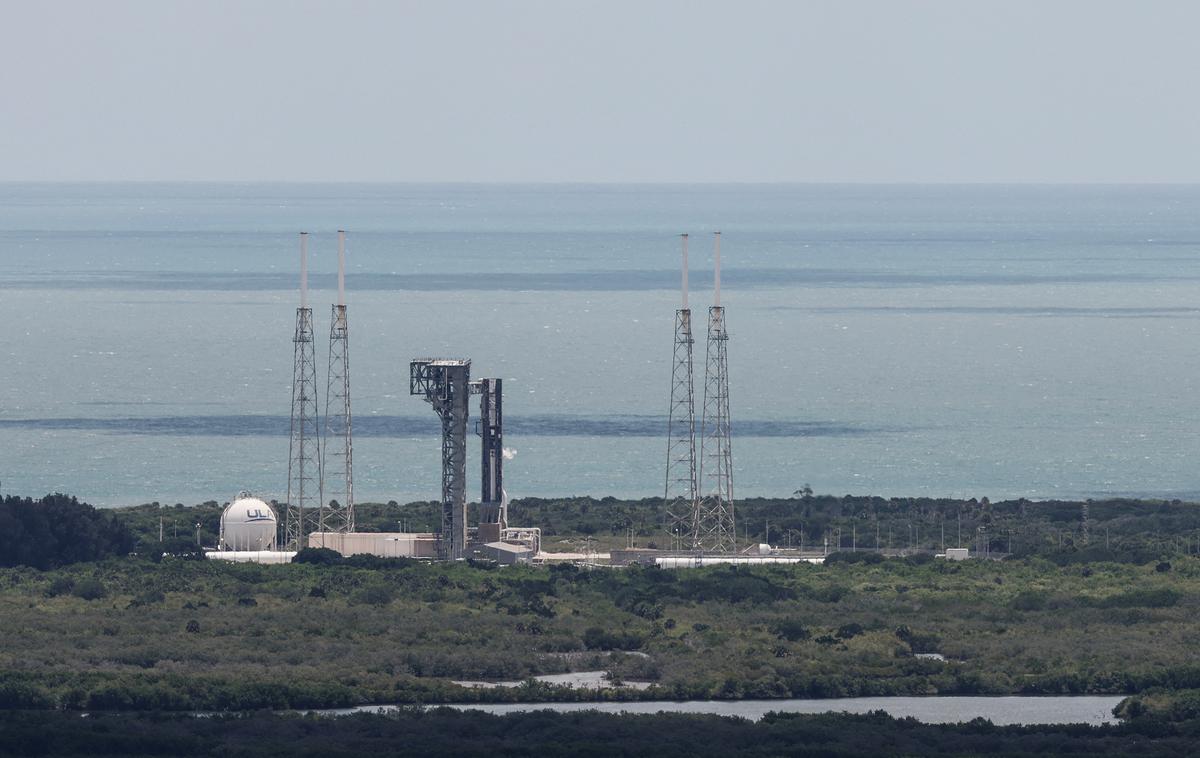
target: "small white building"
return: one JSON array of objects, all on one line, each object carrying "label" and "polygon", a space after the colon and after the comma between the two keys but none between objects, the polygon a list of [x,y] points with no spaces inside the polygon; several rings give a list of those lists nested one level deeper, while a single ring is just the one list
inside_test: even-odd
[{"label": "small white building", "polygon": [[484,556],[503,565],[511,565],[528,562],[533,558],[534,552],[529,546],[513,544],[502,542],[492,542],[484,545],[482,549]]}]

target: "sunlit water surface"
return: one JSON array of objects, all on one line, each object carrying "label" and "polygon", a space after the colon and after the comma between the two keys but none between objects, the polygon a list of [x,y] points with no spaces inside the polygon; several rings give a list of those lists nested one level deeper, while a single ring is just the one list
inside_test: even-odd
[{"label": "sunlit water surface", "polygon": [[[677,306],[678,231],[692,232],[692,302],[698,313],[710,304],[711,230],[722,229],[729,344],[735,495],[784,495],[808,483],[819,493],[1012,497],[1195,496],[1200,345],[1200,187],[138,185],[7,185],[0,191],[0,491],[27,494],[66,491],[100,505],[225,500],[242,488],[282,500],[286,484],[293,326],[297,301],[297,231],[309,230],[321,374],[335,269],[335,229],[348,228],[356,487],[359,501],[436,498],[440,455],[433,413],[407,390],[407,362],[420,355],[473,358],[473,375],[505,378],[509,495],[660,495],[674,310]],[[698,334],[696,366],[703,366],[704,335]]]}]

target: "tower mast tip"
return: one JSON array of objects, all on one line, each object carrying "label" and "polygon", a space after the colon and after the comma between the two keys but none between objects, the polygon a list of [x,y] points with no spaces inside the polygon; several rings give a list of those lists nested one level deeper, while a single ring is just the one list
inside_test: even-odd
[{"label": "tower mast tip", "polygon": [[345,230],[338,230],[338,300],[337,304],[340,306],[345,306]]},{"label": "tower mast tip", "polygon": [[721,232],[715,230],[714,235],[714,307],[720,307],[720,296],[721,280],[720,276],[721,262],[720,250]]},{"label": "tower mast tip", "polygon": [[680,235],[682,240],[682,278],[681,282],[682,300],[682,309],[686,311],[689,307],[688,298],[688,240],[689,236],[686,232]]},{"label": "tower mast tip", "polygon": [[300,308],[307,308],[308,282],[307,257],[307,232],[300,232]]}]

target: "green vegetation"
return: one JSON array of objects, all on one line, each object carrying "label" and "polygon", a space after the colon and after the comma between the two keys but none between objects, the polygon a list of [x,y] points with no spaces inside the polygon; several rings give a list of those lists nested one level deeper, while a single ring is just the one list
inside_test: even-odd
[{"label": "green vegetation", "polygon": [[[269,566],[196,561],[194,533],[158,542],[160,517],[214,530],[219,503],[194,508],[146,506],[116,511],[118,520],[64,497],[15,502],[30,524],[64,509],[85,538],[62,549],[4,553],[5,562],[52,566],[0,568],[0,708],[170,710],[229,710],[417,702],[816,697],[901,694],[1132,693],[1200,688],[1200,666],[1188,654],[1200,632],[1200,563],[1187,536],[1200,522],[1195,506],[1127,501],[1092,503],[1092,546],[1061,538],[1081,505],[803,497],[747,502],[741,514],[769,514],[772,533],[795,517],[821,534],[842,529],[844,549],[822,565],[719,567],[686,570],[499,567],[486,563],[437,564],[306,550],[295,565]],[[926,552],[891,558],[847,549],[846,526],[865,523],[926,525],[962,509],[965,532],[973,524],[998,533],[1023,524],[1013,555],[1004,561],[946,562]],[[588,527],[617,545],[655,520],[660,501],[525,501],[513,512],[522,523],[541,523],[550,539],[577,539]],[[573,690],[533,681],[535,675],[595,670],[610,672],[613,681],[654,683],[650,689]],[[398,511],[414,529],[437,514],[428,504],[364,506],[366,527],[394,528]],[[513,689],[467,689],[454,680],[526,681]],[[1094,544],[1107,531],[1108,549]]]},{"label": "green vegetation", "polygon": [[[1105,563],[1061,567],[1043,559],[948,562],[923,555],[880,562],[834,561],[827,566],[717,567],[694,570],[504,567],[369,558],[275,566],[180,560],[111,559],[43,572],[26,568],[0,569],[0,707],[14,708],[235,710],[245,708],[342,706],[364,703],[615,698],[766,698],[905,694],[1134,693],[1153,687],[1200,688],[1200,668],[1189,652],[1200,630],[1200,558],[1176,558],[1167,572],[1157,566]],[[533,682],[511,689],[471,690],[452,685],[452,680],[514,680],[575,670],[606,670],[622,680],[655,682],[650,691],[575,691]],[[946,662],[917,657],[937,652]]]},{"label": "green vegetation", "polygon": [[771,714],[759,722],[714,716],[677,714],[631,715],[537,712],[500,716],[447,709],[407,709],[392,713],[327,717],[258,713],[228,717],[195,718],[182,715],[92,714],[86,718],[64,713],[0,713],[0,756],[140,755],[177,757],[222,755],[253,756],[335,756],[380,755],[465,756],[536,755],[548,758],[569,757],[655,755],[663,758],[789,756],[932,755],[1054,756],[1067,754],[1165,756],[1193,756],[1200,727],[1196,721],[1174,724],[1146,721],[1100,727],[1078,725],[996,726],[982,719],[963,724],[929,725],[880,713],[807,715]]},{"label": "green vegetation", "polygon": [[134,547],[134,538],[127,526],[113,514],[100,511],[71,497],[55,494],[36,500],[9,496],[0,500],[0,566],[29,566],[41,569],[48,569],[72,563],[96,560],[127,553]]},{"label": "green vegetation", "polygon": [[1160,688],[1153,688],[1138,695],[1124,699],[1114,711],[1115,715],[1127,721],[1171,723],[1200,722],[1200,688],[1193,689],[1171,690]]}]

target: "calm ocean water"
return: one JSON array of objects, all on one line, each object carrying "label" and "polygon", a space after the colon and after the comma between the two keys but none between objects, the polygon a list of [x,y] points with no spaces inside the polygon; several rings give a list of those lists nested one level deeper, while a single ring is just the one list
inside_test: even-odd
[{"label": "calm ocean water", "polygon": [[27,495],[64,490],[101,505],[226,500],[242,488],[282,500],[285,493],[298,231],[309,230],[320,366],[333,293],[337,228],[347,228],[358,499],[435,499],[440,458],[433,413],[407,390],[407,361],[418,356],[471,357],[474,375],[505,378],[506,444],[517,453],[505,472],[509,495],[661,495],[679,231],[692,232],[693,308],[710,303],[711,230],[723,230],[723,296],[729,328],[735,495],[785,495],[807,483],[820,493],[1007,497],[1198,496],[1200,343],[1200,187],[225,185],[44,185],[0,184],[0,491]]}]

